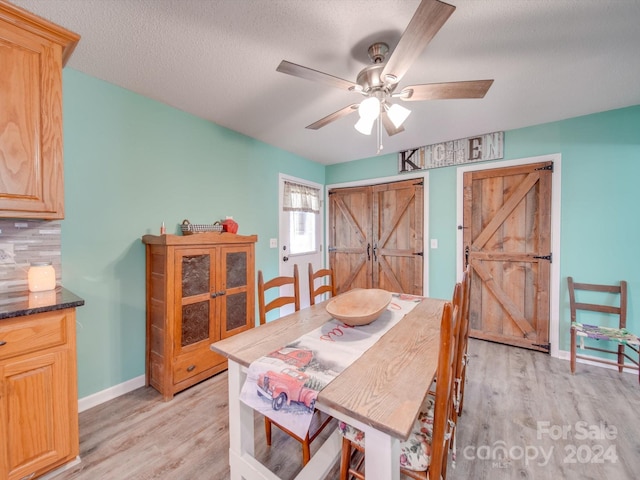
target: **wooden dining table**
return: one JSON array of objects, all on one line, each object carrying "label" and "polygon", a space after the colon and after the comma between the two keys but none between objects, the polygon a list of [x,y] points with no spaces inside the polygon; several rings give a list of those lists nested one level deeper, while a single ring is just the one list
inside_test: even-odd
[{"label": "wooden dining table", "polygon": [[[314,407],[363,431],[366,439],[365,468],[368,480],[400,480],[400,442],[408,437],[421,406],[436,373],[441,315],[445,300],[425,298],[361,356],[320,391]],[[231,480],[252,479],[275,480],[280,478],[254,457],[254,410],[239,399],[250,363],[320,327],[332,318],[326,310],[325,301],[213,344],[210,348],[228,358],[229,406],[229,453],[230,475]],[[341,438],[336,428],[295,478],[299,480],[323,479],[336,463],[340,454]]]}]

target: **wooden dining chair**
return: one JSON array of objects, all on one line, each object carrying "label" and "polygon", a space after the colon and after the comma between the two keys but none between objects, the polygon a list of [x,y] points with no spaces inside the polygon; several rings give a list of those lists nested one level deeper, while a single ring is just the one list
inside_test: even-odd
[{"label": "wooden dining chair", "polygon": [[[455,325],[459,321],[460,309],[448,302],[444,305],[441,322],[438,362],[436,373],[437,379],[435,396],[427,395],[408,440],[401,442],[401,474],[414,479],[425,480],[429,478],[437,480],[446,479],[446,474],[452,429],[451,418],[455,388],[453,377],[456,351]],[[350,476],[363,480],[365,473],[361,469],[364,462],[365,448],[365,437],[363,432],[343,422],[339,422],[339,430],[343,437],[342,442],[340,480],[347,480]],[[359,451],[358,455],[352,454]]]},{"label": "wooden dining chair", "polygon": [[[577,358],[584,359],[605,364],[617,366],[620,373],[626,368],[638,370],[640,383],[640,342],[637,336],[626,329],[627,307],[627,281],[622,281],[617,285],[609,285],[580,283],[574,282],[573,277],[568,277],[571,323],[571,354],[570,367],[573,375],[575,371]],[[605,353],[616,357],[616,361],[598,357],[582,355],[577,353],[577,348]],[[616,342],[617,347],[614,351],[609,347],[603,348],[585,344],[585,339]],[[582,291],[581,295],[589,295],[589,303],[577,301],[578,291]],[[591,323],[578,322],[578,313]],[[627,353],[627,349],[634,353],[638,359],[633,358]],[[631,363],[625,363],[626,358]]]},{"label": "wooden dining chair", "polygon": [[[270,311],[293,303],[295,311],[300,310],[299,279],[298,268],[297,264],[294,264],[293,271],[293,276],[281,276],[273,278],[266,282],[264,280],[262,270],[258,270],[258,294],[259,316],[261,325],[266,323],[266,314]],[[293,288],[293,295],[280,296],[278,291],[278,296],[267,303],[266,299],[269,290],[289,285]]]},{"label": "wooden dining chair", "polygon": [[[262,271],[258,271],[258,297],[260,324],[266,323],[266,314],[270,311],[290,304],[294,305],[295,312],[300,310],[299,276],[297,263],[293,266],[293,276],[284,276],[276,277],[266,282],[264,281]],[[302,444],[303,459],[303,465],[306,465],[310,459],[310,446],[312,442],[322,431],[333,418],[317,410],[314,410],[314,417],[309,431],[305,437],[300,437],[283,426],[265,416],[265,433],[267,446],[271,446],[272,442],[272,424]],[[293,295],[279,296],[266,303],[266,292],[270,290],[282,287],[289,285],[293,287]]]},{"label": "wooden dining chair", "polygon": [[455,421],[457,425],[457,418],[462,414],[467,368],[469,361],[468,347],[469,331],[470,330],[469,323],[470,298],[471,288],[471,276],[470,265],[466,266],[461,283],[462,290],[461,295],[461,306],[456,358],[456,369],[454,375],[454,380],[456,384],[455,409]]},{"label": "wooden dining chair", "polygon": [[[332,297],[336,295],[336,289],[334,279],[333,270],[329,269],[320,269],[314,272],[311,261],[308,265],[308,269],[309,291],[310,305],[315,305],[315,301],[316,297],[327,292]],[[316,287],[316,280],[320,280],[320,284]]]}]

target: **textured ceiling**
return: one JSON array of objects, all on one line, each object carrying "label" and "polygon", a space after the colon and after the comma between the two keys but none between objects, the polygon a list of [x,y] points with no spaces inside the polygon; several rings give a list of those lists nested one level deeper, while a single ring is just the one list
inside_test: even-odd
[{"label": "textured ceiling", "polygon": [[[305,126],[349,104],[360,101],[362,96],[275,71],[282,59],[353,81],[360,70],[370,63],[365,52],[372,41],[386,40],[393,49],[420,2],[415,0],[13,0],[15,4],[80,34],[82,38],[67,66],[315,161],[332,164],[376,155],[376,139],[359,134],[353,127],[358,114],[346,116],[319,130],[307,130]],[[402,79],[400,86],[415,84],[492,78],[496,80],[484,99],[430,101],[405,103],[413,112],[405,124],[405,131],[390,138],[383,133],[384,154],[478,134],[527,126],[621,107],[640,104],[640,0],[450,0],[458,8]]]}]

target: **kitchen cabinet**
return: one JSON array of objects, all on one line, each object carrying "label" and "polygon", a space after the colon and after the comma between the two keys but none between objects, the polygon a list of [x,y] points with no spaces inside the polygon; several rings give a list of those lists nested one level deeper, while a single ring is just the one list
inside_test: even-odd
[{"label": "kitchen cabinet", "polygon": [[146,381],[160,392],[166,401],[172,399],[174,394],[226,369],[227,363],[224,357],[210,350],[210,345],[219,340],[255,327],[255,243],[258,237],[226,233],[202,233],[191,235],[145,235],[142,240],[146,245],[146,316],[147,320]]},{"label": "kitchen cabinet", "polygon": [[79,40],[78,35],[19,8],[0,0],[0,218],[64,219],[62,104],[62,69]]},{"label": "kitchen cabinet", "polygon": [[76,458],[79,454],[75,322],[75,307],[0,320],[0,439],[0,480],[14,480],[36,477]]}]

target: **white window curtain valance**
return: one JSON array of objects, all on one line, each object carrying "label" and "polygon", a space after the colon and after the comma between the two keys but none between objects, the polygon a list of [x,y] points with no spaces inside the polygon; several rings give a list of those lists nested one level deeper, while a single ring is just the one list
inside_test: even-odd
[{"label": "white window curtain valance", "polygon": [[319,189],[286,181],[285,180],[284,186],[283,211],[292,211],[316,213],[320,213],[320,191]]}]

